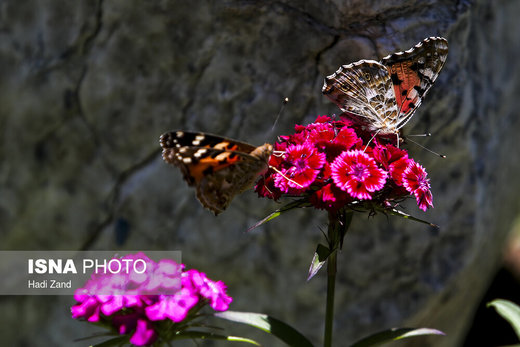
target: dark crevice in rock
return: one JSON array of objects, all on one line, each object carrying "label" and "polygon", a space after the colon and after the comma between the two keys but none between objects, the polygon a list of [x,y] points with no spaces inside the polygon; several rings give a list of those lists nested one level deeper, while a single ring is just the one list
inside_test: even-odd
[{"label": "dark crevice in rock", "polygon": [[72,57],[77,56],[83,57],[86,56],[93,46],[93,42],[100,32],[102,28],[103,24],[103,0],[98,0],[96,4],[95,17],[95,21],[94,26],[92,30],[88,30],[89,27],[88,23],[85,23],[82,28],[79,36],[72,45],[63,52],[59,57],[63,60],[67,60]]},{"label": "dark crevice in rock", "polygon": [[[90,123],[83,109],[82,102],[80,95],[82,85],[88,70],[88,66],[84,66],[82,70],[81,74],[76,83],[75,87],[73,91],[68,91],[66,98],[69,100],[64,103],[70,103],[71,112],[73,112],[75,116],[77,116],[85,126],[94,144],[98,149],[102,147],[103,141]],[[104,166],[111,172],[115,174],[117,172],[109,160],[106,159],[102,154],[100,158]],[[98,154],[102,152],[98,150]]]},{"label": "dark crevice in rock", "polygon": [[181,117],[180,121],[183,126],[186,127],[187,123],[189,109],[192,107],[195,101],[194,96],[196,95],[196,91],[207,69],[210,65],[213,59],[214,55],[214,48],[213,47],[209,53],[201,59],[201,64],[200,68],[196,69],[194,75],[193,82],[191,86],[187,88],[189,90],[188,94],[189,96],[186,104],[182,107],[181,112]]},{"label": "dark crevice in rock", "polygon": [[338,35],[334,35],[332,41],[327,45],[317,52],[315,58],[315,62],[316,68],[318,67],[321,61],[321,58],[323,54],[334,47],[339,41],[340,36]]},{"label": "dark crevice in rock", "polygon": [[288,13],[294,14],[300,18],[308,24],[316,29],[321,32],[326,32],[337,36],[337,29],[320,21],[310,13],[306,12],[301,9],[282,2],[277,1],[272,4],[282,9],[283,12]]},{"label": "dark crevice in rock", "polygon": [[[103,13],[102,6],[103,0],[99,0],[96,5],[95,16],[95,22],[93,30],[86,30],[89,26],[86,22],[82,28],[79,36],[72,45],[59,56],[59,61],[53,64],[49,64],[38,72],[42,76],[54,70],[61,69],[67,69],[67,65],[76,65],[76,59],[85,60],[86,56],[92,47],[95,39],[98,35],[102,28],[102,21]],[[64,119],[55,127],[44,135],[40,141],[43,141],[50,136],[70,119],[71,116],[78,116],[85,125],[90,133],[95,144],[98,147],[101,141],[91,125],[89,123],[82,107],[82,103],[80,97],[80,92],[82,84],[88,71],[88,67],[84,61],[78,66],[81,66],[79,75],[73,89],[66,89],[63,94],[63,104],[65,112]]]},{"label": "dark crevice in rock", "polygon": [[[322,77],[325,77],[320,75],[319,67],[323,54],[330,50],[331,49],[339,42],[340,36],[338,35],[334,35],[332,41],[327,45],[317,52],[315,56],[315,74],[313,80],[316,81]],[[306,114],[309,109],[311,104],[307,103],[305,110]]]},{"label": "dark crevice in rock", "polygon": [[111,224],[114,219],[115,211],[117,208],[120,195],[125,183],[135,174],[155,160],[162,150],[158,148],[145,157],[144,159],[120,173],[114,185],[105,202],[108,212],[105,218],[96,226],[93,229],[79,250],[87,250],[91,248],[106,227]]}]

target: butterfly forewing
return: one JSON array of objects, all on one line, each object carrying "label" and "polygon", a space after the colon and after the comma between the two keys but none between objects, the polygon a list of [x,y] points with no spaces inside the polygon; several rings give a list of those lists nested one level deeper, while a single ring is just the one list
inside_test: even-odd
[{"label": "butterfly forewing", "polygon": [[398,120],[396,126],[399,130],[411,117],[420,104],[438,76],[447,59],[448,49],[448,45],[447,40],[441,37],[429,37],[416,45],[407,51],[394,53],[382,59],[381,63],[386,66],[390,74],[394,88],[397,106],[399,113]]},{"label": "butterfly forewing", "polygon": [[204,206],[217,214],[223,211],[229,204],[234,196],[249,188],[260,174],[268,168],[268,161],[272,151],[272,146],[267,144],[257,147],[245,143],[214,135],[203,133],[177,131],[163,134],[159,140],[163,149],[163,159],[167,162],[179,167],[188,185],[196,187],[197,197]]}]

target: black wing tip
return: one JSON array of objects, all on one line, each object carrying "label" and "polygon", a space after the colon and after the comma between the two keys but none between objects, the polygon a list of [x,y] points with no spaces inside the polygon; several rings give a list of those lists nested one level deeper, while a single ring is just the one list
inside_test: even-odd
[{"label": "black wing tip", "polygon": [[173,147],[174,145],[175,132],[168,132],[161,135],[160,136],[159,141],[162,148],[164,148],[164,149]]}]

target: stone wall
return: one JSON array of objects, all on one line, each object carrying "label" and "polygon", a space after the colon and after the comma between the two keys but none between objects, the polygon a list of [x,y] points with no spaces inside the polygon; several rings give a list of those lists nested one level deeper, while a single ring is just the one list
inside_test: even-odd
[{"label": "stone wall", "polygon": [[[441,225],[440,231],[395,217],[357,215],[340,257],[336,304],[335,341],[352,341],[369,333],[396,326],[426,326],[443,330],[449,336],[430,340],[434,346],[456,346],[464,335],[473,310],[498,263],[502,245],[518,208],[520,149],[515,140],[520,129],[518,114],[520,34],[519,1],[326,1],[208,2],[196,1],[53,1],[0,2],[0,226],[2,250],[144,249],[182,250],[185,263],[227,283],[234,302],[231,309],[265,312],[292,324],[320,345],[325,297],[325,279],[323,274],[306,283],[307,270],[326,218],[320,211],[296,211],[248,234],[245,230],[279,205],[258,199],[251,191],[237,198],[226,212],[216,217],[201,207],[177,170],[161,162],[158,136],[172,129],[202,130],[260,144],[292,130],[293,124],[311,122],[317,115],[340,113],[321,93],[322,79],[342,65],[362,58],[378,59],[394,51],[408,49],[427,36],[445,36],[451,49],[442,73],[405,133],[434,133],[422,144],[449,157],[442,160],[416,147],[409,147],[412,156],[427,168],[433,187],[435,209],[424,214],[411,203],[406,211]],[[70,297],[35,297],[0,298],[2,310],[0,335],[7,345],[68,345],[71,340],[98,331],[69,318]],[[270,131],[284,97],[291,98],[275,130]],[[256,331],[253,336],[272,346],[273,340]]]}]

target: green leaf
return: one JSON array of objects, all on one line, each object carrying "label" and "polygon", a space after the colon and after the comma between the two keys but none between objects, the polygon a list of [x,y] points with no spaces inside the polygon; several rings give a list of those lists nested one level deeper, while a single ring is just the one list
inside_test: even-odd
[{"label": "green leaf", "polygon": [[248,312],[227,311],[223,312],[217,313],[214,316],[231,321],[249,325],[262,330],[271,334],[283,341],[288,345],[291,346],[312,347],[311,342],[304,336],[296,330],[287,324],[277,319],[264,314]]},{"label": "green leaf", "polygon": [[313,257],[309,271],[307,281],[308,281],[318,273],[318,272],[324,264],[331,253],[330,249],[322,244],[318,244],[317,248]]},{"label": "green leaf", "polygon": [[304,207],[308,207],[312,205],[305,199],[299,199],[283,206],[267,216],[248,229],[247,232],[249,232],[254,229],[267,222],[279,216],[283,213],[291,210],[295,208]]},{"label": "green leaf", "polygon": [[439,226],[435,224],[429,222],[412,216],[406,213],[395,208],[388,209],[384,209],[378,208],[378,210],[383,212],[387,212],[394,215],[399,216],[403,218],[408,219],[425,224],[426,224],[439,230]]},{"label": "green leaf", "polygon": [[487,304],[487,307],[493,306],[498,314],[508,321],[514,330],[518,338],[520,339],[520,307],[514,303],[510,301],[502,299],[496,299]]},{"label": "green leaf", "polygon": [[260,347],[260,344],[254,340],[242,337],[236,336],[230,336],[213,333],[209,332],[197,331],[183,331],[175,336],[175,339],[186,339],[219,340],[224,340],[234,342],[242,342],[256,345]]},{"label": "green leaf", "polygon": [[374,346],[393,341],[417,336],[430,335],[445,335],[444,333],[438,330],[426,328],[394,328],[385,331],[379,332],[375,334],[368,336],[350,346],[353,347],[363,347]]}]

